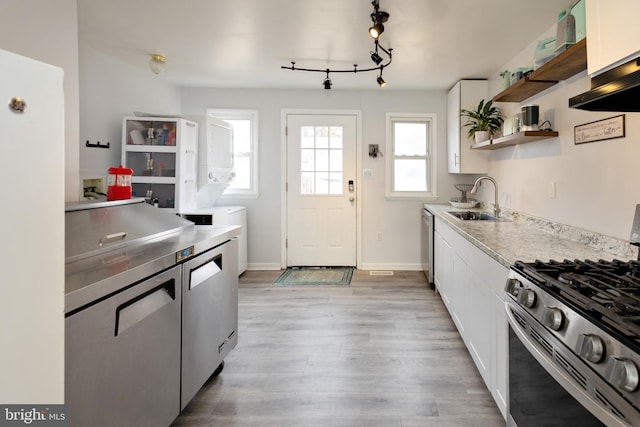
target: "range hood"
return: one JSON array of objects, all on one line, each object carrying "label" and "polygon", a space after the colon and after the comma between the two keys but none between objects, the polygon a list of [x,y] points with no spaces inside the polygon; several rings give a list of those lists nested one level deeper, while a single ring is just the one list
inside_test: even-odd
[{"label": "range hood", "polygon": [[591,90],[573,97],[569,99],[569,107],[592,111],[633,112],[640,112],[640,59],[634,59],[597,76],[591,79]]}]

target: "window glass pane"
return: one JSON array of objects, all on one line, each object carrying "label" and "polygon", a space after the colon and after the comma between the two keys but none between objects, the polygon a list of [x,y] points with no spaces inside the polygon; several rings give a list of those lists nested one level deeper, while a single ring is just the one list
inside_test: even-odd
[{"label": "window glass pane", "polygon": [[329,171],[329,150],[325,150],[321,149],[320,150],[316,150],[316,163],[315,170],[318,171]]},{"label": "window glass pane", "polygon": [[427,174],[427,159],[394,159],[394,191],[428,191],[426,180]]},{"label": "window glass pane", "polygon": [[314,194],[314,175],[316,175],[312,172],[304,172],[302,173],[301,174],[301,194]]},{"label": "window glass pane", "polygon": [[329,127],[316,127],[315,137],[316,137],[315,143],[316,148],[328,148],[329,144]]},{"label": "window glass pane", "polygon": [[329,172],[316,172],[315,187],[315,194],[329,194]]},{"label": "window glass pane", "polygon": [[234,152],[243,152],[247,153],[251,151],[251,124],[250,120],[232,120],[230,119],[225,121],[233,126]]},{"label": "window glass pane", "polygon": [[302,126],[301,129],[301,148],[313,148],[315,141],[315,131],[313,126]]},{"label": "window glass pane", "polygon": [[343,165],[342,150],[330,150],[329,153],[330,158],[329,161],[329,171],[334,172],[338,172],[343,170]]},{"label": "window glass pane", "polygon": [[249,189],[251,184],[250,180],[251,174],[251,159],[248,157],[236,157],[234,160],[234,167],[235,177],[231,182],[229,188],[236,189]]},{"label": "window glass pane", "polygon": [[342,173],[330,173],[330,186],[329,190],[330,194],[343,194],[343,182]]},{"label": "window glass pane", "polygon": [[342,148],[343,144],[343,128],[341,127],[331,127],[330,130],[330,148]]},{"label": "window glass pane", "polygon": [[427,123],[410,123],[394,122],[394,134],[395,156],[425,156],[427,153]]},{"label": "window glass pane", "polygon": [[315,169],[314,157],[315,150],[311,149],[301,149],[301,171],[314,171]]}]

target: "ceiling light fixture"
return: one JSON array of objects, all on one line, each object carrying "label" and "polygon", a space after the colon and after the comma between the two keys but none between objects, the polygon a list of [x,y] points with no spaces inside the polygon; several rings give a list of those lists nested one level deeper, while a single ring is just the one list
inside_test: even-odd
[{"label": "ceiling light fixture", "polygon": [[166,58],[164,55],[155,53],[157,54],[150,54],[151,57],[149,61],[149,66],[152,71],[156,74],[159,74],[163,72],[165,68],[166,62]]},{"label": "ceiling light fixture", "polygon": [[374,7],[374,12],[370,15],[373,23],[373,26],[369,28],[369,34],[373,39],[377,40],[384,30],[384,26],[383,23],[387,21],[390,15],[387,12],[379,10],[379,0],[375,0],[371,3]]},{"label": "ceiling light fixture", "polygon": [[326,90],[330,90],[332,85],[329,75],[330,70],[327,69],[326,71],[327,73],[326,77],[323,82],[324,88]]},{"label": "ceiling light fixture", "polygon": [[[326,77],[323,82],[324,89],[331,89],[332,83],[330,77],[330,73],[355,73],[372,71],[376,71],[380,70],[380,74],[377,79],[378,83],[382,88],[386,83],[382,78],[382,70],[392,63],[392,48],[386,49],[380,44],[378,39],[380,35],[384,30],[383,23],[388,21],[390,16],[387,12],[379,10],[379,0],[373,0],[371,3],[375,9],[370,15],[374,24],[369,30],[370,35],[374,38],[375,50],[370,52],[371,59],[376,65],[375,67],[360,69],[357,68],[357,64],[354,64],[353,69],[331,69],[297,68],[294,61],[291,61],[291,66],[281,66],[282,69],[288,69],[294,71],[305,71],[326,73]],[[385,59],[380,55],[380,51],[387,56],[387,63],[382,63]],[[375,28],[375,32],[371,31]]]}]

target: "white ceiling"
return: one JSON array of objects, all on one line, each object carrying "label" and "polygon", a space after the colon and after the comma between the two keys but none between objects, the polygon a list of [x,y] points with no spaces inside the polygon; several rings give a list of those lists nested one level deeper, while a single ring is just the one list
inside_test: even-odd
[{"label": "white ceiling", "polygon": [[[324,74],[280,69],[295,60],[297,67],[312,68],[353,69],[353,63],[364,69],[374,66],[369,53],[373,48],[373,42],[367,33],[373,8],[370,0],[181,0],[78,0],[79,37],[81,42],[131,65],[148,69],[148,54],[161,51],[167,58],[166,71],[158,77],[181,86],[245,88],[322,88]],[[388,12],[390,17],[380,38],[382,46],[393,49],[393,63],[383,71],[389,89],[448,89],[460,78],[487,78],[552,26],[562,8],[571,0],[380,0],[380,9]],[[333,89],[377,89],[376,71],[365,73],[332,74]]]}]

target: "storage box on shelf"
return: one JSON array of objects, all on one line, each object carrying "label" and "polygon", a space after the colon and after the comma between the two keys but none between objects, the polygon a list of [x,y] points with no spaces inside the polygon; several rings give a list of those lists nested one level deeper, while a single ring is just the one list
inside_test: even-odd
[{"label": "storage box on shelf", "polygon": [[122,164],[133,169],[132,184],[132,193],[136,196],[149,198],[161,208],[171,209],[177,212],[196,208],[198,158],[197,156],[198,140],[198,128],[196,123],[184,119],[155,117],[124,117],[123,122],[122,155]]}]

